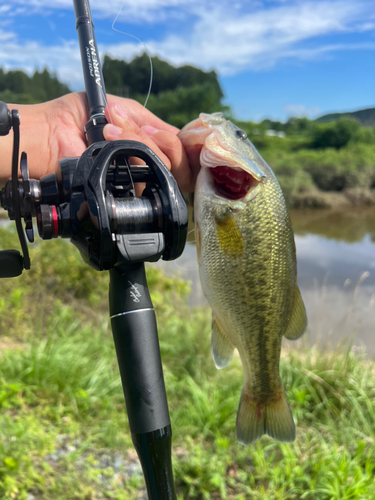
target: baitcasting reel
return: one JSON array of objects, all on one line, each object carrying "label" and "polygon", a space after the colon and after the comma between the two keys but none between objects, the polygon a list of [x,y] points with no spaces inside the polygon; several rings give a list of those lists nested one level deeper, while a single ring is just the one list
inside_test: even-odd
[{"label": "baitcasting reel", "polygon": [[[20,118],[16,110],[9,111],[5,103],[0,103],[0,135],[7,135],[13,126],[14,133],[12,169],[12,178],[1,191],[0,198],[1,205],[8,213],[10,219],[15,220],[23,254],[15,250],[0,251],[0,277],[11,277],[20,275],[23,269],[30,269],[30,260],[25,235],[22,225],[23,218],[27,238],[30,242],[34,241],[32,218],[36,216],[39,235],[44,240],[58,237],[69,238],[78,248],[86,261],[97,270],[108,270],[117,265],[147,261],[172,260],[180,256],[185,246],[187,231],[187,209],[176,182],[167,168],[149,147],[139,142],[129,141],[97,142],[88,147],[80,158],[67,158],[60,161],[61,182],[54,173],[39,180],[29,178],[26,153],[22,153],[20,162],[21,178],[18,177],[19,139]],[[141,196],[136,196],[135,185],[143,182],[147,185]],[[130,165],[130,159],[135,157],[143,160],[146,165]]]}]

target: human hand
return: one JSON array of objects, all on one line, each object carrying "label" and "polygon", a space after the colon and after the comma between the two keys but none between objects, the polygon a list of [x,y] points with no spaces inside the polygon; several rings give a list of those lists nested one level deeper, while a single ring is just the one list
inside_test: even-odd
[{"label": "human hand", "polygon": [[[143,107],[135,109],[128,108],[124,109],[124,100],[115,102],[112,98],[106,109],[106,116],[109,123],[104,128],[103,133],[106,140],[135,140],[143,143],[150,147],[173,174],[181,191],[188,192],[193,192],[197,173],[191,168],[180,139],[177,137],[178,129],[167,124],[153,115]],[[140,117],[136,112],[143,110],[143,116]],[[153,118],[151,122],[150,118],[150,114]]]},{"label": "human hand", "polygon": [[[87,100],[85,92],[77,92],[62,97],[49,102],[36,105],[8,105],[9,108],[16,107],[19,111],[21,118],[21,151],[27,151],[30,177],[39,178],[53,172],[59,175],[59,160],[66,157],[80,157],[87,147],[83,130],[88,120],[87,115]],[[154,151],[172,172],[181,190],[187,192],[193,191],[197,172],[192,171],[181,143],[177,136],[178,129],[162,121],[136,101],[108,95],[108,106],[106,110],[106,115],[109,123],[103,130],[105,140],[137,140],[144,143]],[[11,139],[7,136],[7,143],[2,143],[3,158],[0,162],[0,182],[4,183],[10,175]]]}]

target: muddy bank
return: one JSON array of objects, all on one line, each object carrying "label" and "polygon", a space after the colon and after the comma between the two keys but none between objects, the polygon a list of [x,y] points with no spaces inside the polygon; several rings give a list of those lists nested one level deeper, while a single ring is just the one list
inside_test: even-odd
[{"label": "muddy bank", "polygon": [[322,208],[339,210],[351,207],[363,207],[375,205],[375,189],[363,188],[358,188],[349,188],[339,192],[331,191],[323,191],[316,189],[311,189],[297,193],[285,193],[285,197],[289,208]]}]

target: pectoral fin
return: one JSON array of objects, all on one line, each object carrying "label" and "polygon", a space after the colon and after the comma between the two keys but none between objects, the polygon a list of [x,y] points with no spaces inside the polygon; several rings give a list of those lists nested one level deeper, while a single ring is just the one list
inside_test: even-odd
[{"label": "pectoral fin", "polygon": [[224,215],[216,219],[216,229],[219,246],[222,251],[230,258],[243,256],[244,252],[244,243],[236,220],[231,210],[227,210]]},{"label": "pectoral fin", "polygon": [[301,337],[305,331],[307,326],[307,319],[305,307],[298,286],[296,286],[295,289],[294,300],[294,304],[291,318],[290,319],[288,327],[284,335],[287,339],[291,340],[295,340]]},{"label": "pectoral fin", "polygon": [[212,327],[211,346],[211,350],[213,358],[215,364],[218,369],[224,368],[228,365],[231,360],[233,356],[234,346],[220,326],[216,320],[217,319],[212,315]]}]

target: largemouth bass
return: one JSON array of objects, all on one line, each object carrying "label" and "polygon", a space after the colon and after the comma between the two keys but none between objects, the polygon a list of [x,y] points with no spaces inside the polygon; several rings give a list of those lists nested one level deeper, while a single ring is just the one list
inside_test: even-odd
[{"label": "largemouth bass", "polygon": [[281,189],[271,169],[261,157],[243,131],[225,119],[221,113],[203,114],[184,127],[179,136],[190,158],[199,158],[201,168],[196,182],[194,206],[198,264],[203,291],[213,311],[211,348],[214,361],[218,368],[224,368],[232,359],[234,348],[238,349],[244,372],[244,383],[237,416],[236,435],[239,442],[248,445],[266,434],[281,442],[292,442],[295,438],[295,426],[279,372],[279,365],[282,337],[292,340],[301,337],[307,326],[305,309],[297,283],[296,254],[293,231]]}]

